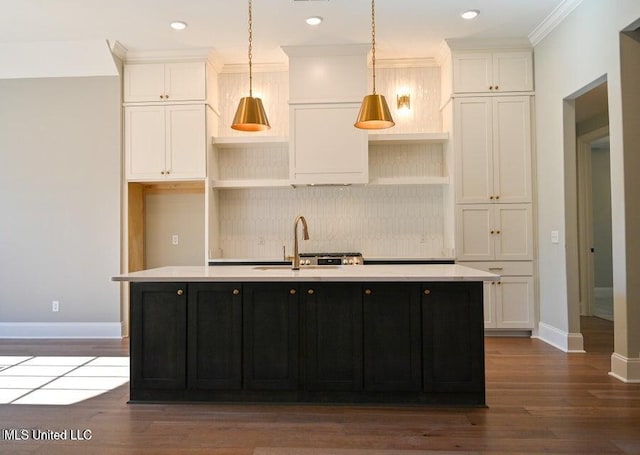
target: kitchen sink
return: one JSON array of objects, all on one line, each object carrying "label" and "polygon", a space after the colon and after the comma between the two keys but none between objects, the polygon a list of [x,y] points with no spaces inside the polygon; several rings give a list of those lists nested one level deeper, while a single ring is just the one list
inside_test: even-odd
[{"label": "kitchen sink", "polygon": [[[306,265],[300,267],[300,270],[305,270],[326,269],[337,269],[342,267],[339,265]],[[273,265],[271,266],[257,266],[253,268],[256,270],[261,270],[265,271],[274,270],[284,270],[288,269],[291,270],[291,265]]]}]

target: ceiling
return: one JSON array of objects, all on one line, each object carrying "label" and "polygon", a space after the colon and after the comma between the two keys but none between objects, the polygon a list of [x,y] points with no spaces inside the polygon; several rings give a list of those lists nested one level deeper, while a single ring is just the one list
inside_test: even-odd
[{"label": "ceiling", "polygon": [[[0,43],[102,40],[117,41],[129,51],[138,52],[212,48],[222,63],[244,63],[247,57],[247,1],[237,0],[0,0],[3,26],[0,30]],[[449,38],[491,39],[502,38],[525,38],[565,0],[378,0],[376,4],[376,49],[378,58],[415,58],[436,57],[441,40]],[[286,63],[286,57],[279,46],[354,43],[368,43],[371,39],[371,4],[369,0],[254,0],[253,8],[254,24],[253,60],[257,63]],[[304,19],[312,14],[324,17],[324,23],[315,29],[305,23]],[[480,15],[473,21],[462,20],[459,14],[468,9],[480,9]],[[180,32],[169,29],[169,23],[175,20],[187,22],[188,28]]]}]

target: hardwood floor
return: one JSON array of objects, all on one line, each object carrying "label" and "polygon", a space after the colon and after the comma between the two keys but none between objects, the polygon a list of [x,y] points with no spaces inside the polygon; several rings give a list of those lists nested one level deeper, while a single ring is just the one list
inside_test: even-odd
[{"label": "hardwood floor", "polygon": [[[128,384],[95,398],[71,406],[0,405],[0,429],[92,430],[90,441],[8,441],[0,436],[0,454],[148,454],[279,455],[375,455],[472,454],[640,454],[640,384],[624,384],[608,376],[611,350],[606,345],[612,338],[612,328],[596,320],[584,320],[585,342],[589,352],[585,354],[565,354],[535,339],[513,338],[486,338],[487,408],[444,408],[397,406],[352,406],[208,404],[127,404]],[[126,341],[15,341],[1,340],[0,355],[127,355]]]}]

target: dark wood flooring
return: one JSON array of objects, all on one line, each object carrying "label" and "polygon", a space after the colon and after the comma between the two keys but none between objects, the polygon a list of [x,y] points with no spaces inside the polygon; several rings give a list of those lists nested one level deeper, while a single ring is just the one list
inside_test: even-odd
[{"label": "dark wood flooring", "polygon": [[[587,354],[565,354],[538,340],[522,338],[486,338],[487,408],[441,408],[398,406],[373,406],[210,404],[127,404],[128,384],[101,396],[70,406],[0,405],[0,429],[20,428],[48,430],[91,429],[91,441],[0,441],[0,454],[148,454],[277,455],[362,455],[491,454],[640,454],[640,384],[624,384],[608,376],[613,335],[611,323],[588,318],[583,321]],[[127,355],[127,341],[20,341],[0,340],[0,355]]]}]

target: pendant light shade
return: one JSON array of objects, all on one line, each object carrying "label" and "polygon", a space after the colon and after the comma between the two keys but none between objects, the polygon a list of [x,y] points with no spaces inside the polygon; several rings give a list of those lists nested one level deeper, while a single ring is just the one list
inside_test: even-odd
[{"label": "pendant light shade", "polygon": [[236,130],[252,132],[271,129],[263,106],[262,99],[250,96],[241,98],[231,127]]},{"label": "pendant light shade", "polygon": [[241,98],[232,123],[231,128],[235,130],[250,132],[262,131],[270,129],[270,125],[267,118],[261,98],[253,97],[252,90],[252,1],[249,0],[249,44],[248,48],[249,70],[249,96]]},{"label": "pendant light shade", "polygon": [[363,129],[382,129],[391,127],[395,125],[385,98],[379,94],[371,94],[364,97],[357,120],[354,126]]},{"label": "pendant light shade", "polygon": [[372,0],[371,4],[372,20],[372,56],[373,78],[373,93],[364,97],[359,113],[358,118],[354,126],[361,129],[382,129],[391,127],[396,124],[393,120],[387,103],[384,96],[376,93],[376,62],[375,39],[376,35],[375,30],[375,0]]}]

